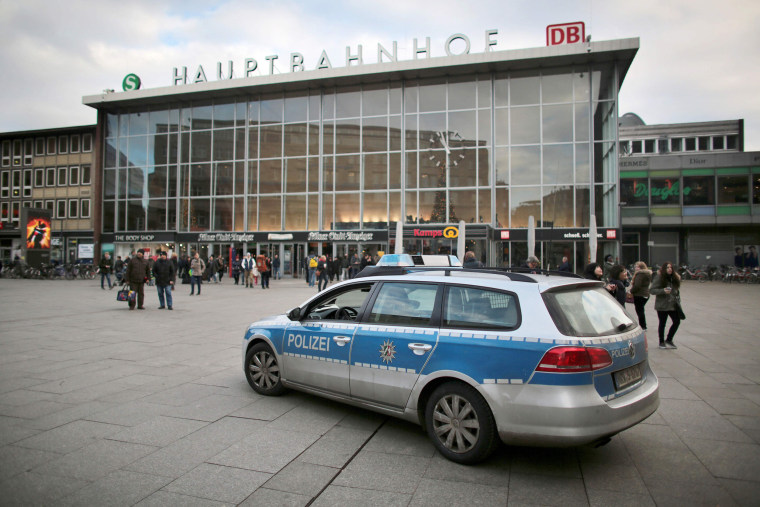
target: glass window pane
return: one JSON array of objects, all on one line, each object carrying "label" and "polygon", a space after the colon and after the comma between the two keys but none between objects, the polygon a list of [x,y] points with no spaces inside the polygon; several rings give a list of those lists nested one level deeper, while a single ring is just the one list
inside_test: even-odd
[{"label": "glass window pane", "polygon": [[390,192],[389,197],[389,224],[391,228],[394,228],[396,224],[401,218],[401,210],[400,206],[401,200],[401,192]]},{"label": "glass window pane", "polygon": [[494,140],[496,146],[509,144],[509,109],[505,108],[495,109]]},{"label": "glass window pane", "polygon": [[510,124],[511,140],[512,144],[531,144],[540,142],[540,114],[539,107],[520,107],[511,109]]},{"label": "glass window pane", "polygon": [[477,161],[478,150],[470,149],[453,149],[449,156],[449,186],[454,187],[468,187],[476,185]]},{"label": "glass window pane", "polygon": [[358,88],[346,88],[339,90],[336,94],[336,118],[350,118],[359,117],[360,115],[361,94]]},{"label": "glass window pane", "polygon": [[147,169],[147,174],[148,182],[147,187],[148,193],[148,197],[153,198],[161,198],[166,197],[167,183],[167,170],[166,166],[159,166],[155,167],[151,167]]},{"label": "glass window pane", "polygon": [[540,151],[539,146],[527,146],[523,147],[515,147],[511,148],[511,185],[528,185],[540,183]]},{"label": "glass window pane", "polygon": [[445,326],[452,327],[463,327],[481,329],[495,329],[516,327],[519,321],[519,313],[517,309],[517,304],[512,295],[504,293],[467,287],[449,286],[443,317]]},{"label": "glass window pane", "polygon": [[[191,162],[206,162],[211,160],[211,130],[208,131],[199,131],[201,132],[193,131],[191,134]],[[130,158],[131,160],[132,148],[132,143],[134,140],[133,138],[130,143]]]},{"label": "glass window pane", "polygon": [[129,115],[129,136],[139,135],[143,135],[148,133],[148,113],[140,112],[142,113],[133,113]]},{"label": "glass window pane", "polygon": [[282,157],[282,152],[283,137],[282,130],[283,126],[279,124],[275,125],[263,125],[260,129],[260,158],[267,158]]},{"label": "glass window pane", "polygon": [[478,222],[483,223],[492,224],[491,215],[491,189],[484,189],[480,188],[482,189],[478,189]]},{"label": "glass window pane", "polygon": [[551,74],[545,73],[542,77],[542,101],[545,105],[546,103],[571,102],[573,99],[573,83],[572,76],[568,71],[563,73]]},{"label": "glass window pane", "polygon": [[360,188],[360,155],[353,155],[349,156],[335,156],[335,190],[354,190],[358,191]]},{"label": "glass window pane", "polygon": [[212,124],[213,109],[211,105],[199,105],[192,108],[192,130],[203,130],[211,128]]},{"label": "glass window pane", "polygon": [[[419,192],[419,207],[420,223],[447,223],[447,204],[446,189],[440,189],[442,190]],[[449,209],[449,215],[451,210]]]},{"label": "glass window pane", "polygon": [[474,109],[476,106],[476,82],[471,80],[460,82],[449,82],[448,87],[448,110],[465,109]]},{"label": "glass window pane", "polygon": [[416,191],[412,192],[405,192],[405,205],[406,209],[405,211],[406,217],[405,222],[410,223],[418,223],[418,215],[417,208],[418,200]]},{"label": "glass window pane", "polygon": [[369,152],[386,151],[388,139],[388,117],[377,117],[373,118],[363,118],[362,141],[362,151]]},{"label": "glass window pane", "polygon": [[574,223],[573,217],[574,195],[573,187],[569,186],[543,186],[543,216],[542,227],[573,227]]},{"label": "glass window pane", "polygon": [[383,190],[387,188],[387,181],[388,171],[387,167],[388,161],[388,154],[375,154],[373,155],[365,155],[364,160],[364,190]]},{"label": "glass window pane", "polygon": [[749,204],[749,178],[745,175],[741,176],[718,176],[718,204]]},{"label": "glass window pane", "polygon": [[268,193],[281,193],[282,171],[282,159],[277,159],[275,160],[262,160],[259,164],[259,193],[263,194]]},{"label": "glass window pane", "polygon": [[360,153],[360,118],[348,120],[336,120],[335,125],[335,136],[336,140],[335,153],[341,154],[352,153]]},{"label": "glass window pane", "polygon": [[448,222],[453,223],[463,220],[467,223],[474,223],[478,222],[477,207],[476,190],[471,190],[450,190],[449,193],[450,206]]},{"label": "glass window pane", "polygon": [[214,221],[210,229],[216,231],[231,231],[233,224],[233,200],[230,198],[216,198],[214,201],[214,213],[213,217]]},{"label": "glass window pane", "polygon": [[419,186],[422,188],[444,188],[447,186],[446,177],[446,168],[445,164],[446,154],[445,150],[429,150],[420,154],[419,167]]},{"label": "glass window pane", "polygon": [[644,206],[648,206],[648,182],[647,178],[623,178],[621,181],[621,203],[624,202],[626,207]]},{"label": "glass window pane", "polygon": [[401,189],[400,179],[401,181],[401,157],[400,153],[391,153],[389,156],[389,189]]},{"label": "glass window pane", "polygon": [[258,230],[257,219],[258,214],[257,209],[258,197],[252,196],[248,197],[247,210],[247,231],[254,231]]},{"label": "glass window pane", "polygon": [[491,82],[490,75],[481,75],[478,79],[477,87],[478,91],[478,108],[486,108],[490,107],[491,103]]},{"label": "glass window pane", "polygon": [[234,165],[235,173],[234,180],[235,178],[234,194],[245,194],[245,182],[246,162],[236,162]]},{"label": "glass window pane", "polygon": [[544,145],[543,150],[543,184],[569,184],[573,183],[574,168],[573,167],[573,144],[566,144],[564,145]]},{"label": "glass window pane", "polygon": [[284,195],[285,205],[285,230],[307,230],[306,211],[307,199],[305,195]]},{"label": "glass window pane", "polygon": [[383,86],[379,88],[374,88],[366,87],[362,92],[362,116],[386,115],[388,111],[388,107],[387,103],[388,99],[388,94],[387,87]]},{"label": "glass window pane", "polygon": [[362,227],[372,229],[383,228],[387,227],[388,220],[387,207],[387,193],[371,193],[369,192],[364,194]]},{"label": "glass window pane", "polygon": [[144,193],[144,177],[146,169],[138,167],[128,168],[128,197],[143,197]]},{"label": "glass window pane", "polygon": [[216,185],[214,195],[231,195],[235,192],[233,191],[234,175],[234,166],[232,162],[221,163],[215,164],[215,173]]},{"label": "glass window pane", "polygon": [[[438,137],[435,133],[447,131],[446,120],[446,113],[434,113],[432,114],[419,114],[419,127],[420,149],[426,149],[431,147],[442,147],[438,145]],[[407,149],[411,149],[409,146]]]},{"label": "glass window pane", "polygon": [[573,104],[565,105],[548,105],[543,107],[543,143],[562,142],[568,142],[573,140]]},{"label": "glass window pane", "polygon": [[259,230],[266,231],[278,231],[282,229],[281,218],[281,195],[276,195],[274,196],[264,196],[260,197]]},{"label": "glass window pane", "polygon": [[149,201],[147,217],[148,217],[148,224],[147,229],[153,231],[159,231],[166,230],[166,199],[155,199]]},{"label": "glass window pane", "polygon": [[307,121],[309,96],[299,96],[297,97],[286,97],[284,106],[285,122],[303,122]]},{"label": "glass window pane", "polygon": [[588,103],[577,103],[574,105],[575,111],[575,141],[589,141],[589,108]]},{"label": "glass window pane", "polygon": [[[308,179],[308,186],[307,191],[314,192],[319,190],[319,157],[310,157],[307,159]],[[332,158],[328,157],[325,157],[325,161]]]},{"label": "glass window pane", "polygon": [[446,108],[446,85],[443,83],[433,83],[429,84],[421,84],[419,87],[419,112],[436,111],[444,111]]},{"label": "glass window pane", "polygon": [[357,192],[349,193],[335,194],[335,223],[332,229],[358,229],[360,225],[360,194]]},{"label": "glass window pane", "polygon": [[283,120],[283,98],[271,98],[260,101],[260,120],[261,124],[272,123],[281,123]]},{"label": "glass window pane", "polygon": [[680,187],[678,179],[653,178],[650,181],[650,193],[652,206],[663,205],[676,205],[680,204]]},{"label": "glass window pane", "polygon": [[284,125],[284,152],[285,156],[305,156],[307,149],[307,123],[294,123]]},{"label": "glass window pane", "polygon": [[477,149],[478,161],[478,185],[483,186],[490,186],[492,179],[490,161],[490,149],[487,148]]},{"label": "glass window pane", "polygon": [[416,115],[405,115],[405,122],[406,150],[412,150],[417,149],[419,145],[417,137],[418,123],[418,119]]},{"label": "glass window pane", "polygon": [[189,229],[191,232],[196,231],[207,231],[210,227],[210,218],[211,214],[210,199],[206,198],[197,198],[189,200]]},{"label": "glass window pane", "polygon": [[127,217],[126,230],[133,231],[145,231],[145,210],[143,207],[142,201],[136,200],[127,201]]},{"label": "glass window pane", "polygon": [[[322,179],[323,191],[334,191],[334,177],[333,179],[334,171],[334,157],[324,157],[323,161],[322,170],[323,175]],[[313,166],[310,164],[309,168],[310,172],[310,181],[313,175]],[[311,184],[310,184],[309,190],[313,189]]]},{"label": "glass window pane", "polygon": [[498,185],[509,185],[509,149],[505,147],[495,149],[495,161],[496,183]]},{"label": "glass window pane", "polygon": [[540,219],[541,198],[540,187],[514,188],[511,189],[511,228],[528,228],[529,216],[533,216],[537,225]]},{"label": "glass window pane", "polygon": [[[215,130],[213,134],[213,160],[217,161],[232,160],[234,159],[234,135],[235,131],[232,129],[225,129],[221,130]],[[197,137],[199,136],[194,136],[194,141]]]},{"label": "glass window pane", "polygon": [[253,160],[248,162],[248,194],[258,194],[258,161]]},{"label": "glass window pane", "polygon": [[208,164],[193,164],[191,171],[191,189],[190,196],[205,196],[210,195],[211,185],[211,166]]},{"label": "glass window pane", "polygon": [[513,74],[510,79],[510,105],[518,105],[539,104],[539,77],[519,74]]},{"label": "glass window pane", "polygon": [[234,103],[230,103],[226,104],[217,104],[214,106],[213,117],[213,128],[219,128],[234,127],[234,121],[235,107]]},{"label": "glass window pane", "polygon": [[147,136],[139,136],[129,138],[128,165],[133,166],[142,166],[147,164]]},{"label": "glass window pane", "polygon": [[[322,196],[322,205],[321,209],[322,217],[322,223],[321,228],[324,230],[332,230],[334,221],[333,216],[334,211],[333,206],[334,198],[334,194],[330,193],[324,193]],[[309,209],[308,224],[309,228],[320,229],[319,217],[320,213],[319,202],[319,197],[315,194],[311,194],[309,197]]]},{"label": "glass window pane", "polygon": [[[305,192],[306,190],[307,173],[306,168],[306,158],[291,158],[285,160],[286,182],[286,192]],[[287,202],[286,204],[286,221],[287,219]],[[286,229],[289,228],[286,222]]]}]

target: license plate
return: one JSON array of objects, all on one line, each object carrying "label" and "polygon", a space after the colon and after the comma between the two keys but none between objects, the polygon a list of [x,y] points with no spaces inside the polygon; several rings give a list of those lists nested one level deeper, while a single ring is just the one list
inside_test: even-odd
[{"label": "license plate", "polygon": [[642,376],[642,363],[635,365],[613,373],[614,383],[615,381],[616,390],[621,390],[641,380]]}]

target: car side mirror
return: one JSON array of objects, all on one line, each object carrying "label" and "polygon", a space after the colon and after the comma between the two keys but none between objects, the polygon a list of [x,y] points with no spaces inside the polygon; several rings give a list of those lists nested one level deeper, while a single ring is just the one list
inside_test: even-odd
[{"label": "car side mirror", "polygon": [[287,313],[287,317],[292,321],[299,321],[301,316],[301,308],[299,307],[295,307]]}]

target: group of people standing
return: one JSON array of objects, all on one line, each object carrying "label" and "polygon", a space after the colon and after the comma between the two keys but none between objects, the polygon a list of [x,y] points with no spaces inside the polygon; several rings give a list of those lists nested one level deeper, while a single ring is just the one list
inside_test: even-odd
[{"label": "group of people standing", "polygon": [[313,288],[316,283],[319,291],[323,290],[330,283],[337,279],[339,281],[347,280],[354,277],[366,266],[376,264],[377,260],[372,257],[372,255],[366,252],[360,256],[356,253],[333,257],[329,255],[324,255],[318,256],[312,252],[303,259],[302,266],[303,270],[306,275],[306,284]]},{"label": "group of people standing", "polygon": [[[680,277],[674,268],[672,262],[665,262],[658,271],[654,272],[648,268],[645,262],[639,261],[634,264],[634,274],[629,282],[628,277],[628,271],[621,265],[612,263],[612,255],[607,255],[604,264],[592,263],[586,266],[583,276],[588,279],[606,281],[605,289],[623,306],[627,303],[633,302],[640,327],[647,329],[645,306],[651,296],[655,296],[655,310],[657,311],[659,323],[658,327],[659,349],[678,349],[673,340],[684,316],[680,298]],[[671,325],[666,335],[665,330],[669,318]]]}]

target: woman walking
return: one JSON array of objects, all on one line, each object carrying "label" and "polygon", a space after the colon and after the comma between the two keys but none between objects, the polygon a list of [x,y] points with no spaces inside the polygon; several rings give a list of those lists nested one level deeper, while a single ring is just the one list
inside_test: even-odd
[{"label": "woman walking", "polygon": [[[677,349],[677,347],[673,342],[675,334],[680,324],[680,318],[678,310],[678,306],[680,306],[680,276],[675,272],[671,262],[665,262],[654,278],[649,293],[656,296],[655,305],[659,320],[658,332],[659,340],[659,348],[664,349],[666,348]],[[669,316],[672,322],[666,338],[664,338],[664,332],[667,322]]]},{"label": "woman walking", "polygon": [[647,268],[646,264],[642,261],[637,261],[634,266],[635,271],[632,280],[631,293],[633,296],[635,309],[640,326],[645,330],[647,329],[645,310],[645,306],[649,299],[650,295],[650,285],[652,281],[652,271]]},{"label": "woman walking", "polygon": [[627,272],[624,266],[620,265],[615,265],[610,269],[609,276],[609,281],[608,290],[623,307],[625,307],[626,299],[626,288],[629,284],[627,277]]}]

